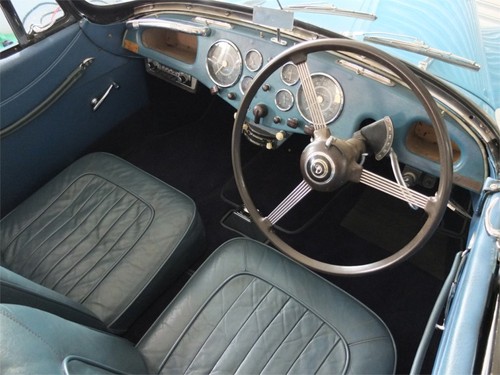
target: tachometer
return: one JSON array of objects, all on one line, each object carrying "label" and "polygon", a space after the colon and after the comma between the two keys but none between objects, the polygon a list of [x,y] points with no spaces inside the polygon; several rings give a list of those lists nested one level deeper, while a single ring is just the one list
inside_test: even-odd
[{"label": "tachometer", "polygon": [[[316,96],[316,100],[320,107],[326,124],[330,123],[336,119],[342,110],[344,99],[344,95],[340,84],[332,77],[323,73],[316,73],[311,75]],[[297,97],[297,106],[300,113],[308,122],[313,123],[309,105],[306,99],[303,86],[301,85],[298,90]]]},{"label": "tachometer", "polygon": [[224,40],[219,40],[210,47],[207,57],[207,70],[210,77],[219,87],[229,87],[234,85],[238,80],[242,72],[242,57],[237,47],[231,42]]}]

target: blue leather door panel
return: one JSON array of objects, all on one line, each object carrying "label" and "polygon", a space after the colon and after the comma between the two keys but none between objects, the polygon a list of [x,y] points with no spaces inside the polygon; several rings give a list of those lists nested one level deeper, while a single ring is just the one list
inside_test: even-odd
[{"label": "blue leather door panel", "polygon": [[[56,173],[77,158],[93,142],[122,120],[147,103],[147,94],[142,60],[119,54],[123,29],[122,24],[105,27],[91,24],[83,20],[19,52],[0,61],[1,82],[0,99],[0,127],[4,129],[30,112],[41,103],[87,58],[94,58],[93,62],[73,86],[49,108],[22,128],[0,140],[1,166],[0,170],[1,206],[2,216]],[[97,111],[93,111],[91,104],[92,98],[100,98],[114,81],[120,89],[113,89]],[[94,38],[101,37],[105,40],[91,40],[88,35]]]}]

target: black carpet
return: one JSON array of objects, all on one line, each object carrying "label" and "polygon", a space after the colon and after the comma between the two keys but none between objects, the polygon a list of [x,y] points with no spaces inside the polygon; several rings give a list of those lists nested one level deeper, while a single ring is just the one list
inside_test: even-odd
[{"label": "black carpet", "polygon": [[[239,235],[219,223],[226,213],[241,203],[232,178],[230,144],[234,109],[217,98],[210,96],[204,87],[199,95],[189,94],[152,80],[151,94],[152,100],[151,106],[130,118],[89,151],[108,151],[120,156],[191,196],[197,205],[207,232],[207,255],[223,242]],[[391,224],[376,230],[377,238],[371,240],[366,226],[383,223],[403,216],[398,211],[387,209],[377,213],[377,204],[387,208],[387,204],[379,197],[367,196],[366,189],[358,184],[353,184],[333,193],[313,193],[279,223],[281,236],[296,247],[319,259],[341,263],[362,263],[383,257],[392,251],[387,244],[392,244],[394,229]],[[374,275],[352,278],[326,277],[353,295],[372,309],[386,322],[396,341],[398,353],[398,373],[408,372],[430,312],[454,253],[460,250],[462,237],[445,235],[438,243],[423,250],[423,261],[407,262],[394,268]],[[301,181],[298,158],[307,138],[298,136],[289,140],[278,150],[266,151],[244,141],[245,177],[258,207],[265,213],[270,211]],[[169,290],[128,336],[133,339],[140,336],[146,327],[163,308],[173,293]],[[423,370],[431,372],[430,361]],[[366,203],[375,199],[377,203],[370,206]],[[411,212],[408,208],[403,207],[400,212]],[[426,269],[433,263],[433,270]],[[185,103],[190,100],[189,108]]]}]

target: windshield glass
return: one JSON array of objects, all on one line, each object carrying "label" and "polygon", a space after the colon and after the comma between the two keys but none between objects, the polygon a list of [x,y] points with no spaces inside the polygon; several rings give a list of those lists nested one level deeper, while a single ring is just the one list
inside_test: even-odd
[{"label": "windshield glass", "polygon": [[[500,106],[500,25],[500,0],[437,0],[336,0],[332,2],[314,2],[303,0],[226,0],[213,3],[231,3],[251,8],[260,7],[279,9],[293,13],[295,19],[341,34],[347,37],[372,44],[464,90],[468,96],[480,101],[494,110]],[[86,0],[92,4],[105,6],[134,0]]]}]

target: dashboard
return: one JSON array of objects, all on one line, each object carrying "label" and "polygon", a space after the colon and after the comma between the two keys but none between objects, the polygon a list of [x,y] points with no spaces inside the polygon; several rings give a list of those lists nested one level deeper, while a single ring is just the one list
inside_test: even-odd
[{"label": "dashboard", "polygon": [[[220,96],[237,110],[254,77],[261,72],[267,63],[284,50],[301,41],[252,24],[246,24],[187,14],[180,12],[164,13],[128,21],[122,47],[145,58],[147,72],[194,93],[198,84],[207,86],[212,94]],[[360,127],[387,116],[391,117],[395,130],[394,148],[400,161],[415,169],[435,176],[439,175],[439,158],[432,126],[423,108],[408,89],[392,76],[363,63],[362,58],[354,58],[348,54],[333,52],[319,52],[308,56],[308,64],[318,101],[324,118],[333,136],[344,139],[350,138]],[[312,130],[312,119],[296,66],[290,61],[271,74],[255,95],[246,118],[250,131],[249,139],[268,148],[278,147],[292,134],[310,134]],[[485,154],[480,141],[449,111],[443,109],[442,113],[452,141],[454,168],[454,183],[472,191],[480,191],[487,169]]]}]

